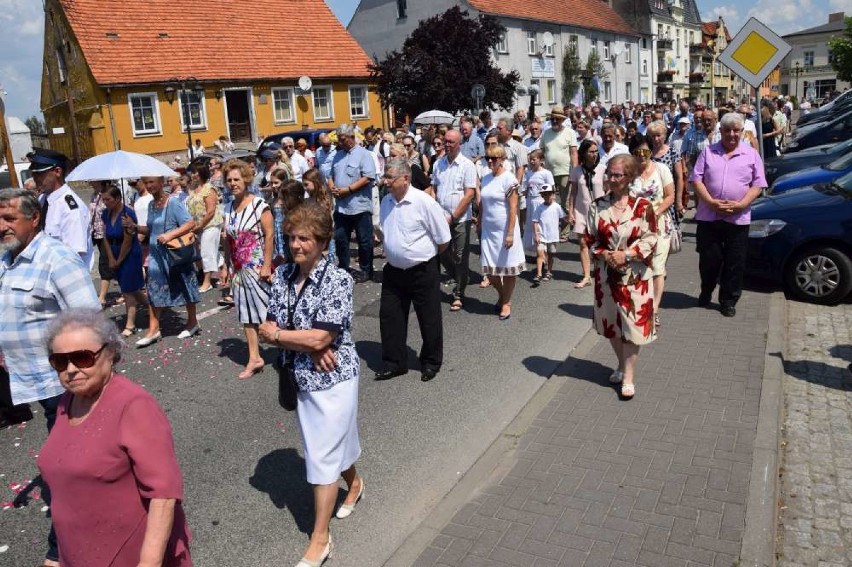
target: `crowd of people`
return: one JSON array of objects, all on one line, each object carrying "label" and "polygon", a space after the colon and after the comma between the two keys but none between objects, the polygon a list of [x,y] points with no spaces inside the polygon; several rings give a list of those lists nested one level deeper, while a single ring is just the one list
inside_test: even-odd
[{"label": "crowd of people", "polygon": [[[616,359],[610,379],[624,400],[636,396],[636,362],[641,347],[654,341],[666,319],[661,311],[668,256],[680,250],[680,223],[694,202],[701,289],[696,305],[709,307],[717,284],[720,313],[732,318],[742,289],[750,205],[766,185],[750,107],[710,109],[685,100],[672,104],[552,107],[545,119],[518,114],[493,121],[489,112],[460,118],[459,124],[384,132],[344,125],[321,137],[315,152],[289,138],[260,152],[260,166],[237,159],[192,165],[184,176],[138,178],[131,197],[116,182],[98,182],[88,207],[65,182],[68,158],[57,152],[37,149],[30,157],[36,190],[0,189],[0,408],[4,425],[30,419],[29,402],[42,404],[50,434],[37,462],[51,490],[53,520],[45,564],[190,565],[189,532],[182,510],[182,484],[167,418],[153,397],[114,369],[129,341],[141,349],[163,339],[160,323],[164,308],[185,307],[187,320],[177,337],[187,339],[201,332],[196,309],[202,295],[219,286],[244,329],[249,357],[237,378],[245,380],[266,368],[260,345],[276,348],[280,389],[293,389],[309,482],[314,487],[315,525],[299,567],[319,566],[332,552],[331,519],[349,517],[364,494],[365,481],[354,466],[361,453],[357,419],[360,363],[352,335],[355,284],[379,282],[382,365],[374,379],[387,380],[408,373],[407,330],[412,305],[423,341],[419,359],[422,382],[436,379],[443,364],[443,314],[465,311],[466,289],[473,280],[496,291],[494,313],[503,323],[511,318],[513,293],[525,270],[533,288],[552,280],[560,243],[577,242],[581,270],[574,287],[592,289],[593,328],[610,342]],[[121,330],[103,312],[110,280],[119,284],[126,316]],[[473,232],[478,236],[480,277],[469,270]],[[142,308],[147,308],[148,330],[133,342]],[[348,495],[335,512],[338,481],[343,477]],[[70,467],[59,465],[70,452],[88,454]],[[100,291],[90,277],[97,248]],[[374,272],[376,250],[384,259],[379,279]],[[354,232],[358,258],[352,268],[350,240]],[[104,543],[95,549],[87,545],[94,533]],[[88,436],[90,428],[103,428],[109,436]],[[445,308],[441,283],[451,290]],[[759,115],[775,111],[767,102]],[[764,138],[778,133],[763,127]]]}]

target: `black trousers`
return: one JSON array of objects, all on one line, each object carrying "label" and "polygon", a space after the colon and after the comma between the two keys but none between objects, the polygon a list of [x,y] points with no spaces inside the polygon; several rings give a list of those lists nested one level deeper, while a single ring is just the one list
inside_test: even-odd
[{"label": "black trousers", "polygon": [[749,225],[737,225],[723,221],[697,221],[697,250],[699,254],[699,269],[701,280],[701,295],[711,296],[718,282],[719,285],[719,303],[723,306],[735,306],[741,295],[747,254]]},{"label": "black trousers", "polygon": [[443,354],[443,332],[442,325],[439,261],[437,255],[428,261],[404,270],[386,264],[383,271],[380,311],[380,328],[382,344],[382,357],[386,370],[407,370],[407,333],[410,308],[412,304],[417,317],[423,344],[419,357],[422,370],[429,369],[437,371],[441,369]]}]

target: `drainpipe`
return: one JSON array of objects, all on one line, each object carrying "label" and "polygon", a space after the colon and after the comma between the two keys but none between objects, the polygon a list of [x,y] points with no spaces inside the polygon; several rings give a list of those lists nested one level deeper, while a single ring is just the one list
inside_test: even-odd
[{"label": "drainpipe", "polygon": [[117,136],[116,128],[115,123],[111,101],[111,89],[107,87],[106,92],[106,96],[107,106],[109,117],[114,150],[120,150],[120,145]]}]

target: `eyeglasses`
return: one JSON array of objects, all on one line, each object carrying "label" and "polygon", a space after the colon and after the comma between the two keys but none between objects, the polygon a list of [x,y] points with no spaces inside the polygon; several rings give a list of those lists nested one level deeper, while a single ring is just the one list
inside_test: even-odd
[{"label": "eyeglasses", "polygon": [[646,158],[651,156],[651,150],[647,148],[640,148],[633,151],[632,154],[633,155],[637,157],[641,157]]},{"label": "eyeglasses", "polygon": [[292,144],[286,144],[288,145],[283,145],[283,148],[292,148],[296,147]]},{"label": "eyeglasses", "polygon": [[484,144],[487,146],[496,146],[499,144],[496,142],[488,142]]},{"label": "eyeglasses", "polygon": [[411,144],[404,144],[402,145],[406,148],[410,148],[414,146]]},{"label": "eyeglasses", "polygon": [[437,143],[433,143],[433,147],[443,147],[443,144],[439,142]]},{"label": "eyeglasses", "polygon": [[389,181],[393,181],[403,176],[385,175],[384,175],[381,177],[385,180]]},{"label": "eyeglasses", "polygon": [[69,362],[74,364],[76,368],[83,369],[91,368],[96,362],[98,357],[106,346],[106,342],[101,348],[94,352],[87,350],[82,350],[65,353],[53,353],[49,355],[48,360],[52,368],[59,372],[63,372],[67,369]]},{"label": "eyeglasses", "polygon": [[620,180],[626,176],[626,174],[622,173],[614,173],[606,172],[605,171],[604,176],[610,179],[616,180]]}]

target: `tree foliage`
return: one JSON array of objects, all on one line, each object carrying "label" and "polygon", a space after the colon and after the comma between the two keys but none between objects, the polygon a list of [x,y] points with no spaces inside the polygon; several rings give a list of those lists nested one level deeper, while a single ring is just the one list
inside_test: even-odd
[{"label": "tree foliage", "polygon": [[847,82],[852,81],[852,17],[845,18],[846,29],[842,35],[832,37],[828,42],[828,46],[833,56],[832,67],[837,73],[838,79]]},{"label": "tree foliage", "polygon": [[44,121],[37,116],[33,115],[25,120],[25,124],[30,130],[31,134],[42,135],[47,134],[47,130]]},{"label": "tree foliage", "polygon": [[427,110],[438,109],[452,113],[474,108],[475,102],[471,95],[472,85],[479,83],[485,87],[484,107],[511,108],[514,103],[515,89],[520,79],[517,70],[503,74],[492,62],[491,51],[497,44],[505,30],[493,16],[483,15],[473,18],[458,7],[454,7],[441,14],[422,21],[406,40],[401,50],[389,53],[385,59],[370,66],[371,77],[376,84],[380,99],[385,106],[392,105],[412,116]]},{"label": "tree foliage", "polygon": [[600,81],[609,77],[609,73],[599,55],[595,49],[590,51],[586,62],[585,73],[589,80],[586,91],[586,102],[594,101],[598,99],[600,93],[593,80],[596,76]]},{"label": "tree foliage", "polygon": [[563,81],[562,88],[562,102],[564,106],[570,104],[580,87],[581,83],[582,66],[577,51],[577,47],[575,43],[570,43],[565,49],[563,54],[562,71],[562,77]]}]

